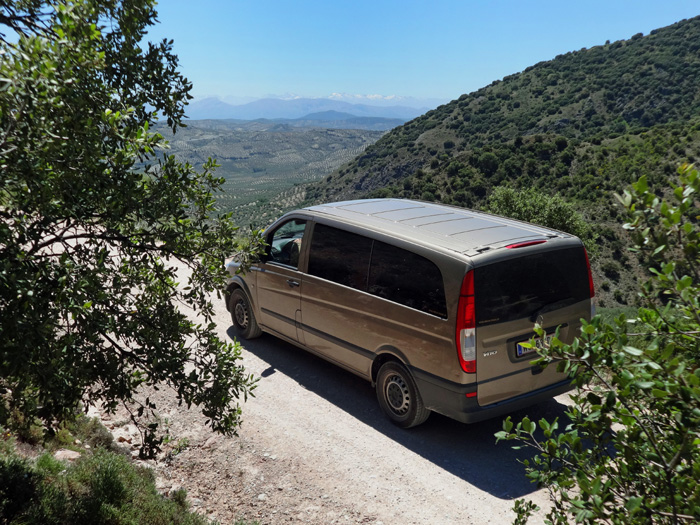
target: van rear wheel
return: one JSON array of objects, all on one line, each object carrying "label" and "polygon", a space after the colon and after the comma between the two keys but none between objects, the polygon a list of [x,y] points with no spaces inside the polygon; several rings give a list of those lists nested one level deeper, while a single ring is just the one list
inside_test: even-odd
[{"label": "van rear wheel", "polygon": [[262,332],[258,325],[252,310],[250,302],[246,294],[240,289],[235,289],[231,295],[229,306],[233,326],[237,336],[243,339],[251,339],[259,337]]},{"label": "van rear wheel", "polygon": [[376,391],[380,406],[389,419],[396,425],[402,428],[409,428],[423,423],[430,416],[430,411],[424,405],[413,378],[404,366],[396,362],[387,362],[381,367],[377,376]]}]

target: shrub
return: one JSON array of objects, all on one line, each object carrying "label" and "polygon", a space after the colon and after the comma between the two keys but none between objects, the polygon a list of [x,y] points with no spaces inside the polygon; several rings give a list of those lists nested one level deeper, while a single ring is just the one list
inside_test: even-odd
[{"label": "shrub", "polygon": [[8,523],[12,517],[16,516],[24,511],[36,493],[37,476],[27,461],[15,455],[0,454],[0,519],[4,523]]},{"label": "shrub", "polygon": [[597,235],[588,221],[559,195],[550,195],[540,190],[533,188],[520,191],[509,187],[499,186],[492,191],[487,200],[486,208],[489,212],[541,225],[563,231],[577,236],[582,239],[589,253],[595,254],[597,250],[596,243]]},{"label": "shrub", "polygon": [[[548,488],[553,505],[547,516],[551,523],[561,524],[570,522],[636,524],[697,522],[700,518],[700,294],[700,229],[698,225],[698,196],[700,192],[700,175],[687,165],[680,172],[679,185],[672,188],[669,201],[663,201],[650,189],[644,176],[619,198],[630,215],[627,225],[636,249],[644,256],[651,276],[641,289],[642,306],[635,314],[636,333],[630,333],[630,324],[624,314],[609,322],[598,316],[583,325],[581,336],[569,346],[555,338],[549,348],[541,350],[538,362],[571,373],[577,389],[566,414],[570,421],[564,428],[556,421],[522,419],[516,426],[508,417],[497,439],[518,440],[537,451],[535,458],[525,462],[529,478]],[[519,501],[516,506],[519,524],[526,520],[533,507]]]},{"label": "shrub", "polygon": [[73,465],[66,465],[47,454],[39,457],[35,463],[19,457],[14,453],[0,454],[0,523],[21,523],[29,525],[48,525],[109,523],[115,525],[157,525],[175,523],[182,525],[204,525],[210,522],[194,513],[189,512],[184,491],[175,492],[171,500],[159,495],[155,487],[153,474],[150,469],[134,466],[127,457],[99,449],[93,454],[86,454]]},{"label": "shrub", "polygon": [[620,270],[620,266],[614,261],[609,260],[603,262],[600,267],[606,276],[614,280],[619,279]]}]

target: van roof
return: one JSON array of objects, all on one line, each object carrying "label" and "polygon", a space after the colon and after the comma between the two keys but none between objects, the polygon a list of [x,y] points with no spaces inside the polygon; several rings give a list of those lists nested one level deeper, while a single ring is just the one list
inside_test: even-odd
[{"label": "van roof", "polygon": [[398,236],[472,256],[491,249],[522,242],[557,238],[571,238],[572,236],[555,230],[511,219],[458,207],[412,200],[398,199],[369,199],[338,202],[313,206],[305,209],[317,215],[341,219],[352,224],[363,226],[375,231]]}]

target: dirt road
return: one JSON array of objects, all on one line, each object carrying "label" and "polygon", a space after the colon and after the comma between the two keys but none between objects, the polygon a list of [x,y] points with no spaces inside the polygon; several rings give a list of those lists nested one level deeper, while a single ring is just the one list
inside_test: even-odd
[{"label": "dirt road", "polygon": [[[546,508],[547,495],[528,482],[517,459],[526,456],[524,451],[513,451],[508,443],[495,444],[494,433],[502,428],[500,419],[467,426],[434,413],[424,425],[408,430],[397,429],[382,416],[370,383],[266,334],[258,339],[245,343],[244,363],[247,370],[261,377],[255,396],[244,405],[244,423],[237,438],[226,438],[208,433],[200,413],[177,408],[166,392],[159,393],[162,418],[170,430],[169,460],[160,460],[155,466],[162,492],[185,488],[194,507],[222,523],[233,523],[240,518],[265,524],[288,523],[330,524],[337,523],[404,524],[500,524],[513,522],[512,501],[525,496]],[[551,418],[564,413],[563,397],[514,415]],[[217,322],[222,337],[231,339],[230,318],[222,302],[217,302]],[[133,429],[116,421],[114,434],[128,440]],[[543,512],[530,522],[541,522]]]}]

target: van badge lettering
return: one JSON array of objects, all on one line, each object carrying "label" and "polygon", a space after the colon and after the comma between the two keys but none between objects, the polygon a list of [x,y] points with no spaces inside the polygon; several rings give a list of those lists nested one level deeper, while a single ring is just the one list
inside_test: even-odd
[{"label": "van badge lettering", "polygon": [[497,350],[493,350],[495,351],[484,352],[483,355],[485,357],[489,357],[497,354],[498,352]]}]

